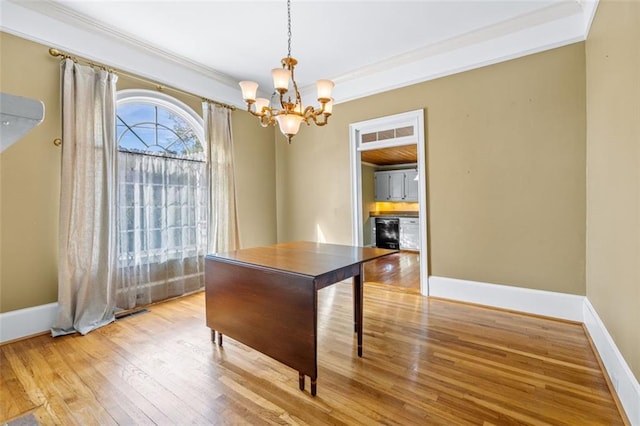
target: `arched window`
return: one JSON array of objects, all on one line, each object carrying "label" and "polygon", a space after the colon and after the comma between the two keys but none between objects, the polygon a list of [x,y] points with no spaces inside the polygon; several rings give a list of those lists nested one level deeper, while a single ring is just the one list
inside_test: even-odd
[{"label": "arched window", "polygon": [[116,136],[118,143],[118,245],[119,279],[118,306],[127,309],[197,290],[204,285],[204,257],[206,249],[208,200],[207,193],[207,153],[201,117],[185,104],[165,94],[143,90],[123,90],[118,93],[116,113]]},{"label": "arched window", "polygon": [[118,92],[117,115],[117,139],[120,151],[157,155],[201,161],[206,161],[206,152],[204,145],[203,123],[201,118],[189,107],[176,99],[161,93],[143,90],[124,90]]}]

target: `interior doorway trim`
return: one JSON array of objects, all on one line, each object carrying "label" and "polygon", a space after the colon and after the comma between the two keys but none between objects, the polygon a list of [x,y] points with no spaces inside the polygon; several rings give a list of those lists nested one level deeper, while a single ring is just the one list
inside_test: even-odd
[{"label": "interior doorway trim", "polygon": [[[361,152],[368,150],[416,144],[417,149],[419,192],[420,252],[419,256],[420,270],[420,292],[427,297],[429,293],[428,276],[429,276],[428,265],[427,203],[426,190],[426,150],[425,141],[424,110],[420,109],[394,115],[353,123],[349,125],[350,141],[351,187],[352,219],[352,240],[354,245],[363,245],[363,228]],[[401,136],[367,142],[363,142],[362,136],[391,129],[399,129],[410,126],[414,127],[412,136]]]}]

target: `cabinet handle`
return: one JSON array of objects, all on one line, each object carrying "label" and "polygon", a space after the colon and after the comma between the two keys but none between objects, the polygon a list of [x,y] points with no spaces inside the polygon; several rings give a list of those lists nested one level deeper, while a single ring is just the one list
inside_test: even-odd
[{"label": "cabinet handle", "polygon": [[403,200],[406,199],[406,173],[403,173]]},{"label": "cabinet handle", "polygon": [[391,175],[388,175],[388,195],[387,199],[388,201],[391,197]]}]

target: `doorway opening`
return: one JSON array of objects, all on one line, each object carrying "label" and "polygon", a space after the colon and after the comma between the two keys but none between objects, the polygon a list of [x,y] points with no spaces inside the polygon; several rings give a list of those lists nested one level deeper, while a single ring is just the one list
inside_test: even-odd
[{"label": "doorway opening", "polygon": [[397,218],[399,222],[398,242],[401,251],[390,264],[377,267],[378,272],[386,269],[390,276],[395,274],[396,278],[389,278],[389,281],[396,280],[403,288],[410,278],[397,269],[411,268],[407,266],[413,258],[413,271],[417,262],[419,269],[419,290],[422,295],[428,296],[428,261],[425,134],[424,129],[424,109],[403,113],[350,124],[351,186],[353,219],[352,240],[355,245],[366,246],[376,246],[376,218]]}]

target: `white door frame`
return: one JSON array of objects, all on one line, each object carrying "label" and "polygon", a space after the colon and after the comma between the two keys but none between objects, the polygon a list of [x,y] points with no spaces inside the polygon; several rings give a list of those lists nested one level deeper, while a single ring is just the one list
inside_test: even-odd
[{"label": "white door frame", "polygon": [[[419,187],[420,252],[419,256],[420,270],[420,288],[423,295],[428,297],[429,291],[428,279],[429,275],[428,266],[426,177],[426,150],[425,143],[424,110],[420,109],[414,111],[353,123],[349,125],[350,141],[351,184],[352,222],[352,240],[354,245],[363,246],[362,195],[361,151],[413,144],[417,144]],[[376,131],[413,125],[415,130],[414,135],[373,142],[361,143],[361,135]]]}]

